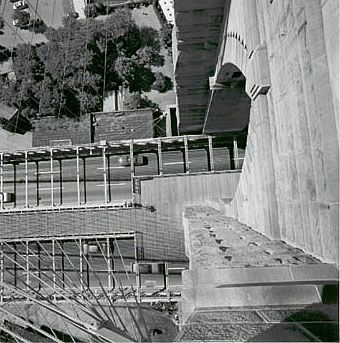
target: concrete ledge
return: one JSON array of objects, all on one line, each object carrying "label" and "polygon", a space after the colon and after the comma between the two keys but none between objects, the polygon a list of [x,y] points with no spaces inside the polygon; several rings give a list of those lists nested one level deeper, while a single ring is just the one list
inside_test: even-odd
[{"label": "concrete ledge", "polygon": [[314,284],[312,285],[323,284],[335,284],[339,283],[339,271],[335,265],[327,264],[317,264],[313,265],[286,266],[278,267],[257,267],[251,268],[199,269],[190,270],[182,272],[182,277],[186,286],[196,287],[217,288],[252,286],[281,285]]}]

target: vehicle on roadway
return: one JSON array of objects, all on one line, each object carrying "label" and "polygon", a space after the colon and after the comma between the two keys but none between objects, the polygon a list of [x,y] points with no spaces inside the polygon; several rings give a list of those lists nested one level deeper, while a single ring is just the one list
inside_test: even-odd
[{"label": "vehicle on roadway", "polygon": [[[11,203],[15,201],[15,195],[16,194],[12,193],[3,192],[2,195],[4,204],[5,203]],[[1,198],[1,194],[0,192],[0,196]]]},{"label": "vehicle on roadway", "polygon": [[16,10],[21,10],[25,9],[29,7],[27,3],[26,4],[25,0],[20,0],[13,3],[13,9]]},{"label": "vehicle on roadway", "polygon": [[[148,158],[145,156],[137,155],[139,156],[134,156],[134,166],[143,166],[148,164]],[[121,156],[118,160],[119,164],[122,166],[127,167],[131,166],[131,161],[130,156],[126,155],[125,156]]]}]

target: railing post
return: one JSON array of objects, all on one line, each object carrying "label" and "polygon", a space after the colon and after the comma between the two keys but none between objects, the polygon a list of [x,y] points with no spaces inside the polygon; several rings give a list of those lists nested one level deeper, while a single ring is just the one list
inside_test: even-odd
[{"label": "railing post", "polygon": [[60,205],[64,204],[63,203],[63,190],[62,192],[63,185],[62,168],[62,161],[61,159],[57,160],[59,161],[59,184],[60,200]]},{"label": "railing post", "polygon": [[61,270],[62,284],[62,288],[65,289],[65,262],[64,251],[64,247],[63,242],[60,242],[61,252]]},{"label": "railing post", "polygon": [[56,240],[52,239],[52,264],[53,282],[53,286],[54,292],[53,297],[55,301],[56,299],[56,295],[55,291],[56,287],[56,268],[55,251],[55,241]]},{"label": "railing post", "polygon": [[3,209],[4,209],[4,200],[3,187],[4,179],[3,181],[4,175],[4,163],[3,159],[4,155],[3,153],[0,153],[0,208]]},{"label": "railing post", "polygon": [[188,144],[188,137],[186,136],[185,135],[183,140],[184,144],[184,155],[185,169],[185,173],[190,173],[189,157]]},{"label": "railing post", "polygon": [[212,138],[210,135],[208,138],[208,153],[209,171],[213,172],[214,170],[214,162],[213,149]]},{"label": "railing post", "polygon": [[28,155],[26,150],[25,153],[25,207],[27,208],[29,207],[28,200]]},{"label": "railing post", "polygon": [[3,244],[1,241],[0,246],[0,280],[1,284],[0,293],[0,302],[2,303],[4,300],[4,287],[3,285],[4,281],[4,253],[3,248],[4,250]]},{"label": "railing post", "polygon": [[235,169],[239,169],[240,167],[239,160],[238,149],[237,136],[234,136],[233,139],[233,143],[234,157],[234,161]]},{"label": "railing post", "polygon": [[38,242],[37,242],[36,246],[37,250],[38,262],[37,260],[38,268],[38,289],[41,290],[41,255],[40,246]]},{"label": "railing post", "polygon": [[85,205],[87,201],[86,186],[86,161],[85,157],[82,158],[83,162],[83,183],[84,199],[84,203]]},{"label": "railing post", "polygon": [[138,251],[137,240],[136,231],[134,234],[134,241],[135,259],[135,263],[136,281],[136,287],[137,299],[140,303],[141,297],[141,282],[139,266],[139,260]]},{"label": "railing post", "polygon": [[51,193],[51,206],[54,206],[54,178],[53,161],[53,149],[51,149],[50,154],[50,175]]},{"label": "railing post", "polygon": [[103,172],[104,190],[104,199],[105,205],[108,201],[107,186],[107,173],[106,156],[106,149],[104,146],[102,149],[103,167]]},{"label": "railing post", "polygon": [[83,245],[81,237],[79,240],[79,263],[80,281],[80,289],[82,293],[84,291],[83,276]]},{"label": "railing post", "polygon": [[39,190],[39,163],[40,162],[36,161],[36,192],[37,202],[37,206],[39,206],[40,197]]},{"label": "railing post", "polygon": [[[110,249],[110,240],[108,237],[106,240],[106,245],[107,263],[108,281],[108,289],[111,290],[112,288],[112,268],[111,264]],[[112,253],[113,255],[113,250]]]},{"label": "railing post", "polygon": [[107,155],[107,173],[108,189],[108,202],[111,202],[112,198],[111,197],[111,180],[110,163],[110,155]]},{"label": "railing post", "polygon": [[134,150],[133,141],[131,141],[130,146],[130,164],[131,182],[131,188],[132,202],[134,202],[134,178],[135,174],[134,159]]},{"label": "railing post", "polygon": [[77,200],[79,206],[81,204],[80,189],[80,169],[79,152],[79,147],[76,147],[76,171],[77,189]]},{"label": "railing post", "polygon": [[161,140],[158,140],[157,145],[157,151],[158,167],[158,173],[159,175],[163,175],[163,168],[162,151]]},{"label": "railing post", "polygon": [[16,163],[13,163],[13,188],[14,202],[13,206],[15,209],[16,205],[16,201],[17,185],[17,176]]},{"label": "railing post", "polygon": [[29,243],[30,242],[26,241],[26,291],[29,291],[30,280],[29,271],[30,273],[29,264]]}]

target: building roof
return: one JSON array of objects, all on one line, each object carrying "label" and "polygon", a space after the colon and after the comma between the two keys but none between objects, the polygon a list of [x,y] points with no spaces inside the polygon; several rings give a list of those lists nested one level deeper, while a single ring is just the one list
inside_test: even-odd
[{"label": "building roof", "polygon": [[8,74],[12,72],[14,72],[13,69],[13,64],[12,59],[8,59],[10,60],[5,61],[0,64],[0,75],[4,75]]},{"label": "building roof", "polygon": [[106,112],[101,112],[93,113],[94,127],[94,141],[98,142],[101,140],[106,140],[110,141],[114,140],[135,139],[152,138],[154,135],[154,130],[153,109],[149,108],[145,109],[140,109],[124,111]]},{"label": "building roof", "polygon": [[14,107],[7,106],[7,105],[1,102],[0,103],[0,117],[8,120],[16,113],[17,109]]}]

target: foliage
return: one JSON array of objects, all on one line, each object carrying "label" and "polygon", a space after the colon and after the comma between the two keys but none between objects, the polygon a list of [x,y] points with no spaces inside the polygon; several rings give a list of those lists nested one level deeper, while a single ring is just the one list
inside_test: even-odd
[{"label": "foliage", "polygon": [[46,23],[38,18],[36,19],[32,19],[31,18],[30,23],[28,27],[28,30],[33,31],[35,33],[45,33],[47,29]]},{"label": "foliage", "polygon": [[173,84],[171,79],[168,77],[159,72],[158,71],[155,75],[155,82],[153,83],[151,88],[160,92],[160,93],[164,93],[173,88]]},{"label": "foliage", "polygon": [[90,3],[86,5],[84,9],[85,16],[88,18],[95,18],[97,15],[97,10],[95,4],[91,3]]},{"label": "foliage", "polygon": [[10,57],[11,53],[6,47],[0,45],[0,63],[6,60]]},{"label": "foliage", "polygon": [[9,105],[16,105],[22,115],[32,118],[39,116],[63,116],[78,117],[87,112],[102,110],[103,94],[110,91],[118,90],[120,86],[125,86],[132,92],[148,92],[153,87],[157,87],[163,91],[167,88],[167,79],[160,73],[154,73],[151,67],[164,65],[164,58],[160,54],[160,45],[158,32],[152,28],[146,27],[139,28],[132,19],[129,10],[115,10],[115,12],[103,20],[97,20],[90,18],[86,20],[76,19],[72,16],[63,17],[63,25],[57,29],[47,27],[45,34],[47,39],[46,43],[33,46],[26,44],[18,44],[13,60],[16,81],[6,87],[0,87],[0,99],[4,100]]},{"label": "foliage", "polygon": [[20,10],[15,9],[12,16],[12,19],[17,22],[18,27],[23,28],[28,26],[30,22],[30,15],[28,12]]},{"label": "foliage", "polygon": [[138,109],[149,108],[153,108],[159,110],[159,105],[154,102],[147,97],[148,96],[143,96],[138,92],[127,92],[124,97],[124,109],[127,110]]}]

